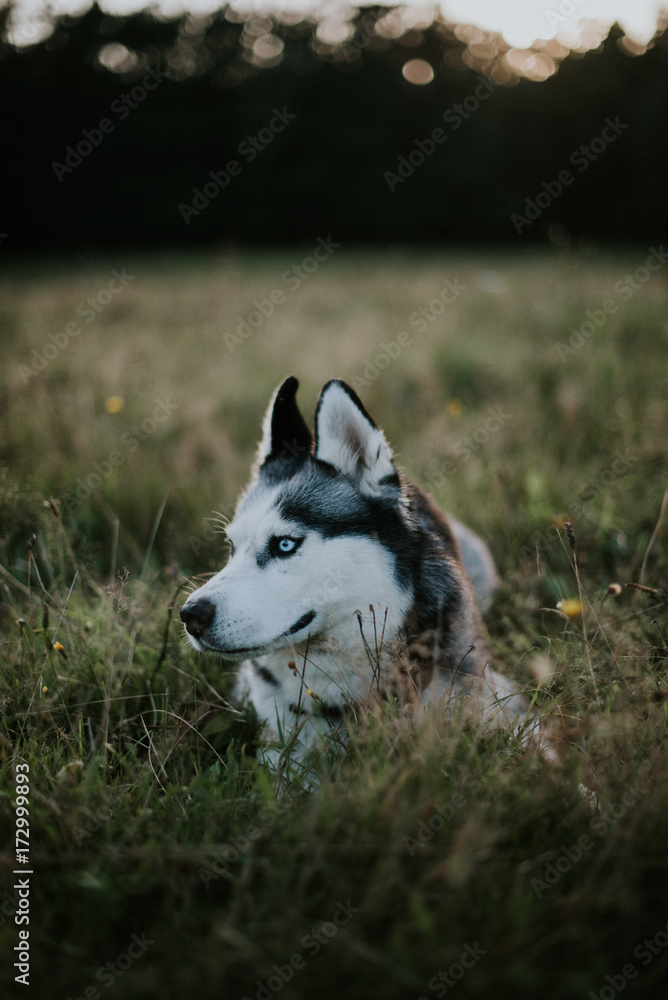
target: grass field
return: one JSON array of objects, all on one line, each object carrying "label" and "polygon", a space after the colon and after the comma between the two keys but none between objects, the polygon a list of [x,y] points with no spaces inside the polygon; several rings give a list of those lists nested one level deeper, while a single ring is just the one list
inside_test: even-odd
[{"label": "grass field", "polygon": [[[360,998],[509,997],[657,997],[668,972],[668,834],[666,548],[664,504],[668,458],[666,272],[645,246],[589,256],[368,252],[329,246],[314,257],[315,244],[299,253],[123,257],[16,266],[1,278],[0,680],[1,982],[3,996],[78,997]],[[411,724],[388,704],[354,727],[348,753],[311,793],[296,784],[282,797],[254,758],[258,724],[229,705],[230,673],[187,648],[176,613],[190,578],[219,569],[227,551],[213,512],[228,517],[248,474],[264,410],[274,386],[289,372],[299,376],[301,407],[310,418],[319,387],[334,374],[349,380],[385,431],[409,475],[489,540],[504,582],[488,620],[496,664],[535,694],[538,709],[562,721],[564,765],[553,768],[509,739],[482,737],[433,711]],[[16,826],[29,829],[29,896],[14,889]],[[20,931],[29,930],[30,989],[14,983]],[[581,781],[597,792],[599,807],[593,813],[578,791]],[[15,797],[29,785],[28,816]],[[574,551],[563,527],[573,522]]]}]

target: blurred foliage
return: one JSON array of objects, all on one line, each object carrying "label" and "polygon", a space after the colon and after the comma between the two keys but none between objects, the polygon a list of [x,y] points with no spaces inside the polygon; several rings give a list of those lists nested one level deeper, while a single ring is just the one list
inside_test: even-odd
[{"label": "blurred foliage", "polygon": [[[655,239],[668,220],[668,189],[663,181],[668,139],[661,122],[668,97],[666,34],[642,56],[630,57],[617,27],[595,51],[551,59],[555,70],[542,83],[513,75],[490,42],[468,45],[442,22],[381,37],[373,28],[380,9],[365,7],[351,21],[356,33],[339,45],[323,43],[316,22],[236,15],[225,9],[207,17],[154,18],[149,12],[114,18],[94,6],[80,17],[58,17],[50,37],[17,51],[5,42],[0,50],[0,87],[18,98],[5,103],[2,141],[13,154],[2,159],[3,201],[0,224],[6,248],[40,250],[88,245],[294,242],[330,233],[347,241],[538,241],[583,245],[594,239]],[[570,155],[602,134],[607,117],[629,126],[551,203],[519,236],[510,219],[569,166]],[[391,192],[386,177],[443,123],[443,114],[474,96],[485,78],[494,89],[474,112],[456,115],[446,140]],[[192,205],[196,194],[234,158],[242,171],[185,222],[180,205]],[[404,63],[419,57],[435,68],[433,83],[416,87],[401,76]],[[295,116],[250,158],[248,139],[267,131],[277,109]],[[99,125],[106,118],[113,128],[105,134]],[[58,170],[69,154],[72,169]]]}]

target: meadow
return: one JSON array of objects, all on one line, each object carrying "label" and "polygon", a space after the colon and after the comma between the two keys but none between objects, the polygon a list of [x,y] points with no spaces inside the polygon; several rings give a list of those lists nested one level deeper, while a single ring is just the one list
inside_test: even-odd
[{"label": "meadow", "polygon": [[[357,250],[324,239],[298,251],[130,255],[14,263],[0,277],[1,370],[0,375],[0,831],[0,983],[3,996],[98,997],[346,998],[523,997],[656,997],[668,971],[668,835],[666,543],[668,273],[657,248],[573,251],[488,252]],[[275,386],[290,372],[300,379],[299,405],[310,421],[319,388],[335,374],[353,384],[410,477],[489,541],[503,581],[488,619],[495,665],[518,680],[561,734],[562,764],[550,765],[510,736],[484,734],[430,711],[410,721],[391,703],[357,717],[346,753],[320,773],[315,791],[296,777],[282,793],[256,758],[258,722],[229,702],[231,671],[187,647],[177,613],[186,592],[225,562],[224,522],[248,476],[266,405]],[[21,948],[29,957],[29,988],[15,981]]]}]

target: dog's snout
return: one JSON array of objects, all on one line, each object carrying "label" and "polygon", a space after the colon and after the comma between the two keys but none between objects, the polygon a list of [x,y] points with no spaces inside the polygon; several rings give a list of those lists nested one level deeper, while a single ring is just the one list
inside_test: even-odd
[{"label": "dog's snout", "polygon": [[206,628],[212,623],[215,613],[215,604],[206,598],[200,598],[182,606],[180,613],[181,619],[185,625],[187,631],[196,638],[200,636]]}]

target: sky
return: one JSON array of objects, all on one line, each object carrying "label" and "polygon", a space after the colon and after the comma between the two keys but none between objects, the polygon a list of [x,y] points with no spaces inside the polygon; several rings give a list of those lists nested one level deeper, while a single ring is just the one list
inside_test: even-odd
[{"label": "sky", "polygon": [[[448,21],[474,25],[484,30],[499,32],[510,46],[520,49],[528,48],[538,39],[545,41],[555,38],[570,49],[579,45],[582,21],[595,21],[599,33],[607,34],[607,28],[617,21],[631,40],[642,46],[654,36],[660,11],[668,12],[668,0],[443,0],[439,3],[426,3],[422,0],[404,0],[404,4],[418,16],[423,15],[427,24],[440,10]],[[91,0],[15,0],[17,10],[11,38],[18,46],[34,43],[50,34],[50,10],[55,14],[83,12],[91,5]],[[232,0],[231,5],[241,12],[273,12],[278,11],[315,12],[325,20],[344,22],[354,14],[357,7],[342,0]],[[220,0],[97,0],[102,9],[115,14],[129,14],[150,6],[167,15],[177,15],[184,11],[203,15],[215,11],[222,5]]]}]

